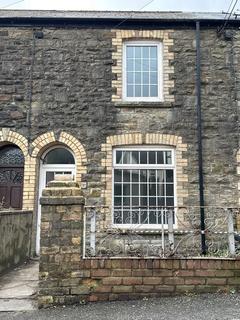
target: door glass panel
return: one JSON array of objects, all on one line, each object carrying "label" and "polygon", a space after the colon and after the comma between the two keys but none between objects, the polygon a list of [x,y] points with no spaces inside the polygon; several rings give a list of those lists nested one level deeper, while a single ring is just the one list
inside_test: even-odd
[{"label": "door glass panel", "polygon": [[47,172],[46,173],[46,187],[49,182],[54,180],[54,172],[49,171]]},{"label": "door glass panel", "polygon": [[75,164],[75,161],[73,156],[69,150],[62,148],[56,148],[48,152],[44,159],[43,163],[46,164]]}]

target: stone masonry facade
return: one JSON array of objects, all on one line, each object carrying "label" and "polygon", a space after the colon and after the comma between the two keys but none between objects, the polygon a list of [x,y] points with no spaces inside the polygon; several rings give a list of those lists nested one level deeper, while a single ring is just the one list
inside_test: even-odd
[{"label": "stone masonry facade", "polygon": [[[34,210],[34,226],[37,214],[40,158],[46,150],[52,146],[61,144],[70,148],[74,154],[76,163],[76,181],[81,187],[81,191],[87,205],[111,205],[112,176],[111,171],[112,148],[116,146],[161,146],[173,146],[177,152],[177,205],[195,206],[199,205],[198,156],[195,74],[196,62],[196,52],[195,31],[193,26],[176,27],[158,23],[154,28],[137,23],[133,26],[123,28],[103,27],[97,22],[71,27],[47,25],[36,29],[44,34],[42,38],[35,38],[33,28],[22,26],[0,27],[0,137],[1,145],[12,143],[20,147],[25,157],[23,209]],[[239,145],[239,95],[240,65],[239,61],[240,35],[238,28],[232,28],[233,37],[231,41],[217,35],[215,27],[204,27],[201,31],[201,63],[204,187],[206,205],[232,207],[239,206]],[[127,102],[122,100],[121,59],[122,42],[137,39],[159,39],[163,42],[164,58],[164,100],[159,102]]]}]

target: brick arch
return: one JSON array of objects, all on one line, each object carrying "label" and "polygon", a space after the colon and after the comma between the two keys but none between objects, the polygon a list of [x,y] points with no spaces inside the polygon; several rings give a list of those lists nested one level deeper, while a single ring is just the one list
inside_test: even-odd
[{"label": "brick arch", "polygon": [[3,128],[0,132],[0,143],[3,142],[7,142],[12,143],[16,145],[21,149],[23,153],[25,158],[24,171],[23,194],[23,209],[27,209],[31,210],[33,209],[34,195],[35,181],[36,167],[35,160],[31,158],[31,157],[28,152],[28,143],[27,138],[20,134],[7,128]]},{"label": "brick arch", "polygon": [[28,142],[26,138],[22,135],[18,133],[7,128],[3,128],[0,132],[0,142],[7,142],[12,143],[19,147],[22,151],[25,157],[26,158],[28,154]]},{"label": "brick arch", "polygon": [[[105,152],[105,157],[102,161],[102,165],[106,168],[106,174],[102,176],[102,181],[105,185],[105,190],[103,190],[102,195],[104,199],[104,203],[108,206],[112,206],[112,160],[113,148],[117,146],[138,145],[140,146],[145,145],[161,145],[172,146],[175,148],[176,158],[176,177],[177,202],[178,206],[182,206],[185,198],[188,196],[188,191],[185,185],[188,181],[188,175],[183,171],[188,164],[187,158],[185,158],[183,152],[187,152],[187,144],[183,143],[181,136],[157,133],[148,133],[144,134],[140,133],[131,133],[129,134],[124,134],[111,136],[107,137],[105,144],[102,144],[101,148],[102,152]],[[109,222],[111,222],[111,217],[109,217]]]},{"label": "brick arch", "polygon": [[33,141],[32,146],[33,147],[32,156],[36,158],[40,155],[51,145],[58,143],[62,143],[64,144],[72,150],[74,154],[76,162],[76,179],[79,183],[81,180],[81,175],[85,173],[86,173],[86,169],[85,165],[87,160],[86,153],[84,148],[80,141],[70,134],[66,132],[62,131],[58,139],[56,137],[53,131],[50,132],[47,132],[38,137]]}]

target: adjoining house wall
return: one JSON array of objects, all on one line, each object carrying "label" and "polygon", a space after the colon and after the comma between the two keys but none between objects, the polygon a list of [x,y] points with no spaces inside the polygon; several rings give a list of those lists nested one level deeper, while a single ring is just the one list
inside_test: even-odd
[{"label": "adjoining house wall", "polygon": [[83,221],[84,199],[80,188],[73,182],[52,182],[44,191],[41,199],[42,211],[39,295],[39,307],[46,307],[54,305],[79,303],[83,301],[121,300],[182,294],[186,293],[227,292],[240,289],[240,260],[233,259],[207,258],[186,259],[134,258],[102,258],[82,259],[84,238]]},{"label": "adjoining house wall", "polygon": [[1,239],[0,244],[0,274],[8,270],[25,261],[30,257],[31,247],[32,221],[32,211],[0,211],[0,235]]},{"label": "adjoining house wall", "polygon": [[[158,25],[158,29],[152,32],[136,26],[133,30],[119,30],[103,28],[94,28],[91,24],[90,28],[74,28],[42,27],[44,39],[36,39],[34,59],[32,59],[32,43],[33,36],[31,28],[1,28],[0,37],[2,49],[0,59],[2,70],[0,77],[1,88],[0,103],[0,127],[9,127],[32,142],[43,134],[53,132],[58,139],[62,131],[69,133],[82,144],[86,152],[87,171],[82,174],[82,185],[88,203],[103,204],[102,190],[106,190],[106,183],[102,178],[106,173],[107,168],[101,161],[107,157],[106,152],[101,150],[101,146],[106,143],[109,137],[127,134],[164,134],[182,137],[182,142],[188,146],[184,158],[188,161],[183,173],[189,176],[183,187],[188,196],[184,200],[184,205],[198,205],[199,196],[197,150],[195,72],[196,59],[195,30],[188,27],[177,29],[171,28],[169,32],[164,26]],[[236,206],[238,202],[236,153],[239,148],[238,117],[238,106],[236,96],[240,65],[238,55],[240,44],[240,34],[238,29],[233,30],[233,41],[227,41],[222,37],[217,36],[216,29],[205,27],[201,32],[203,145],[203,158],[206,205],[229,206]],[[138,36],[142,39],[154,37],[154,33],[160,39],[163,34],[169,35],[167,42],[165,62],[168,74],[167,91],[172,98],[170,105],[168,100],[159,103],[135,103],[112,100],[114,86],[119,87],[121,80],[121,68],[116,70],[123,40]],[[28,138],[27,115],[27,106],[29,106],[30,68],[32,60],[34,60],[31,121],[31,136]]]}]

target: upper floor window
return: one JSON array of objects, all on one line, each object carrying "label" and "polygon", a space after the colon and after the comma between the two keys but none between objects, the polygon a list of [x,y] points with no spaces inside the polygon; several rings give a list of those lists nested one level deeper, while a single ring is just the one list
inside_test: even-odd
[{"label": "upper floor window", "polygon": [[125,100],[134,101],[158,101],[162,100],[162,44],[158,42],[140,41],[142,42],[127,42],[124,44],[123,63],[123,96]]}]

